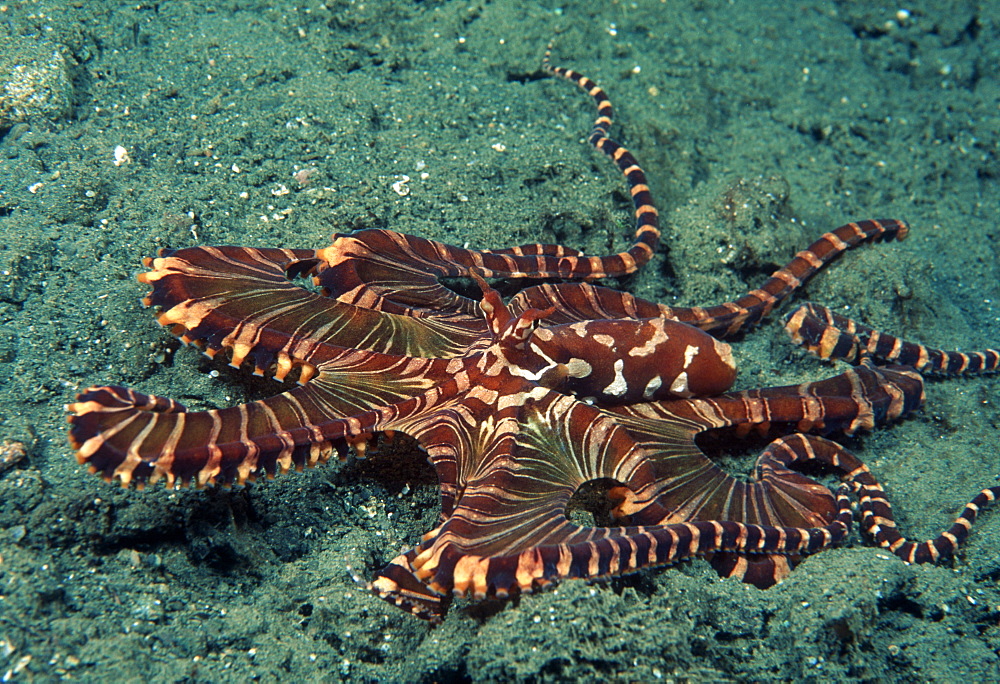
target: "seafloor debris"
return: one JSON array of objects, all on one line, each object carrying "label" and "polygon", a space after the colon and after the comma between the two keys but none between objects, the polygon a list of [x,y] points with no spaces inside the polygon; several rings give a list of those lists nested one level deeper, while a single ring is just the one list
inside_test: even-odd
[{"label": "seafloor debris", "polygon": [[0,55],[0,129],[7,128],[20,121],[36,116],[54,120],[61,118],[70,110],[72,98],[72,83],[66,62],[59,47],[50,43],[23,38],[14,38],[4,42],[4,48]]},{"label": "seafloor debris", "polygon": [[4,440],[0,446],[0,475],[13,467],[27,456],[27,447],[23,442],[8,440]]}]

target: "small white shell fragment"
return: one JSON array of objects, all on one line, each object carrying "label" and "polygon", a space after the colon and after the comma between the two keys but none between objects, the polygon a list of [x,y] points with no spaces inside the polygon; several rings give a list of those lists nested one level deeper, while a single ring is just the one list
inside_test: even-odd
[{"label": "small white shell fragment", "polygon": [[114,149],[113,153],[114,157],[114,165],[119,166],[131,162],[129,154],[126,148],[118,144]]}]

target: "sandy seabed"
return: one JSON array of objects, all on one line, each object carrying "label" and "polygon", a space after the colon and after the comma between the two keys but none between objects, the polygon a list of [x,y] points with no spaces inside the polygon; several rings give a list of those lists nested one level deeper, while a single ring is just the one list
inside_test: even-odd
[{"label": "sandy seabed", "polygon": [[[0,325],[0,438],[23,442],[28,455],[0,475],[0,673],[14,680],[153,681],[332,680],[720,681],[757,680],[986,681],[1000,679],[1000,515],[986,513],[953,564],[911,567],[860,540],[809,558],[782,585],[765,592],[716,576],[701,560],[594,586],[575,581],[504,606],[458,604],[436,630],[358,590],[347,567],[369,574],[435,524],[437,503],[431,474],[416,454],[392,452],[232,490],[123,491],[85,473],[66,442],[64,404],[90,384],[122,384],[201,408],[232,405],[266,393],[269,386],[180,347],[141,306],[140,259],[161,248],[208,244],[317,247],[334,233],[375,226],[481,248],[554,241],[598,254],[623,248],[631,234],[629,204],[616,169],[582,143],[594,114],[586,97],[538,70],[542,51],[555,35],[557,61],[593,77],[608,90],[620,121],[613,131],[643,162],[665,221],[664,250],[628,287],[642,297],[679,305],[709,305],[740,295],[827,229],[862,218],[898,217],[912,224],[908,241],[863,248],[839,260],[800,294],[885,330],[935,346],[967,350],[1000,345],[1000,81],[1000,3],[912,1],[905,10],[849,1],[564,2],[173,2],[166,3],[12,2],[0,6],[0,41],[19,50],[0,57]],[[1000,475],[1000,398],[997,378],[930,380],[925,408],[901,423],[846,442],[883,481],[904,532],[918,539],[939,533],[968,499]],[[776,316],[735,344],[742,388],[793,383],[833,374],[831,368],[790,345]],[[35,66],[35,99],[17,89],[16,60]],[[727,456],[737,470],[750,468],[752,452]]]}]

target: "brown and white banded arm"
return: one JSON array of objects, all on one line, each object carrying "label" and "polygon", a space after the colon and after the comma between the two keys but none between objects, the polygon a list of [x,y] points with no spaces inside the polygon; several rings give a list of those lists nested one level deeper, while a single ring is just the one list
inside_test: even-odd
[{"label": "brown and white banded arm", "polygon": [[625,178],[632,201],[635,225],[634,242],[627,250],[612,255],[586,256],[576,250],[557,245],[534,244],[491,250],[473,250],[380,229],[364,230],[336,236],[330,247],[318,251],[317,279],[330,295],[344,302],[377,310],[418,317],[453,311],[470,318],[476,318],[476,302],[455,293],[439,283],[442,277],[469,277],[474,270],[485,278],[505,278],[591,280],[633,273],[650,260],[658,247],[660,235],[658,215],[644,172],[632,154],[624,146],[607,136],[612,120],[612,106],[605,92],[590,79],[571,70],[551,66],[548,50],[542,65],[546,72],[573,82],[593,98],[598,111],[588,142],[615,164]]},{"label": "brown and white banded arm", "polygon": [[281,380],[294,365],[303,368],[303,381],[313,374],[316,366],[348,349],[368,350],[381,353],[444,358],[463,355],[476,345],[484,343],[482,322],[472,329],[443,320],[422,320],[368,309],[336,301],[301,288],[289,278],[311,272],[319,262],[311,250],[262,249],[226,246],[162,250],[160,257],[144,260],[150,270],[139,275],[140,281],[153,287],[143,303],[160,308],[157,320],[187,344],[195,344],[211,357],[223,349],[231,353],[231,364],[238,367],[246,358],[254,362],[256,372],[261,375],[275,365],[276,376]]},{"label": "brown and white banded arm", "polygon": [[1000,370],[1000,351],[992,349],[970,352],[946,351],[907,341],[844,317],[821,305],[807,303],[799,307],[786,318],[785,327],[794,342],[822,359],[840,359],[854,364],[867,357],[883,362],[909,366],[922,373],[941,375],[972,375],[993,373]]},{"label": "brown and white banded arm", "polygon": [[531,308],[543,309],[554,306],[557,311],[545,321],[552,324],[606,318],[644,318],[663,317],[683,322],[723,338],[729,337],[758,323],[785,299],[797,290],[820,270],[841,254],[862,244],[904,238],[908,231],[907,224],[890,218],[849,223],[823,235],[765,281],[760,287],[733,301],[706,307],[674,307],[650,302],[626,293],[585,283],[545,284],[528,288],[512,298],[511,308],[515,311]]}]

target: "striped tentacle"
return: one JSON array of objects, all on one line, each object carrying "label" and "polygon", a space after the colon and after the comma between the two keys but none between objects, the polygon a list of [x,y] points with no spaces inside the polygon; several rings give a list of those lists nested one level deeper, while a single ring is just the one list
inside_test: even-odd
[{"label": "striped tentacle", "polygon": [[345,434],[324,434],[316,427],[302,424],[304,394],[315,391],[312,385],[295,390],[299,397],[281,396],[224,410],[189,412],[178,402],[117,387],[91,388],[77,397],[77,402],[66,407],[72,412],[70,438],[79,460],[108,481],[118,477],[122,485],[154,483],[163,479],[168,486],[242,483],[262,475],[273,476],[276,472],[325,462],[334,450],[343,451],[346,447]]},{"label": "striped tentacle", "polygon": [[419,555],[403,554],[378,573],[370,586],[381,597],[435,622],[440,620],[451,596],[481,599],[492,597],[502,598],[538,591],[566,579],[597,580],[719,552],[803,555],[840,543],[848,534],[852,516],[845,488],[837,494],[837,515],[831,523],[813,528],[752,525],[729,521],[699,521],[658,526],[594,527],[575,526],[575,531],[560,543],[538,544],[520,551],[490,555],[475,555],[452,543],[435,549],[430,569],[412,564]]},{"label": "striped tentacle", "polygon": [[635,242],[628,250],[612,255],[586,257],[579,251],[556,245],[530,245],[492,250],[471,250],[379,229],[364,230],[344,235],[336,235],[331,246],[316,252],[322,263],[317,268],[317,280],[331,296],[343,302],[377,310],[411,316],[439,315],[443,312],[457,312],[460,317],[475,318],[475,302],[456,294],[437,282],[440,277],[469,276],[473,270],[485,278],[576,279],[595,279],[632,273],[650,260],[659,243],[658,215],[643,171],[631,153],[606,135],[611,124],[611,104],[605,92],[589,79],[571,70],[550,66],[548,50],[542,66],[547,72],[574,82],[594,98],[599,113],[588,142],[609,158],[625,177],[633,203],[635,219]]},{"label": "striped tentacle", "polygon": [[798,253],[793,260],[770,276],[760,288],[754,290],[734,301],[711,307],[671,308],[671,317],[723,337],[729,336],[748,326],[756,324],[778,304],[839,255],[863,243],[904,239],[909,229],[904,222],[892,219],[878,219],[849,223],[823,235],[806,249]]},{"label": "striped tentacle", "polygon": [[586,283],[541,284],[524,289],[511,298],[509,305],[512,312],[518,312],[531,308],[542,310],[552,307],[554,311],[544,319],[546,324],[555,325],[605,319],[626,319],[673,318],[670,307],[645,300],[628,293]]},{"label": "striped tentacle", "polygon": [[802,384],[731,392],[714,397],[670,400],[604,408],[640,440],[662,439],[676,435],[677,425],[689,426],[696,433],[711,429],[734,428],[739,435],[755,430],[765,434],[773,428],[827,433],[842,432],[848,435],[899,419],[921,406],[924,400],[923,378],[909,367],[877,367],[868,359],[859,365],[831,378]]},{"label": "striped tentacle", "polygon": [[785,327],[795,343],[824,359],[840,359],[854,363],[867,356],[885,362],[910,366],[922,373],[948,375],[971,375],[997,372],[1000,368],[1000,351],[992,349],[972,352],[945,351],[906,341],[834,313],[828,308],[811,303],[802,305],[787,317]]},{"label": "striped tentacle", "polygon": [[[831,469],[846,477],[854,470],[856,459],[836,444],[820,437],[796,433],[773,441],[760,454],[754,468],[754,479],[767,489],[767,519],[778,519],[784,524],[802,525],[797,520],[804,517],[816,526],[834,518],[833,503],[830,490],[823,485],[790,469],[809,464],[818,464],[825,468]],[[764,556],[733,553],[719,553],[709,559],[713,567],[722,577],[736,577],[763,590],[787,578],[798,561],[798,557],[771,555]],[[733,500],[744,504],[742,511],[730,505],[729,512],[738,511],[734,520],[757,522],[765,511],[761,505],[764,501],[753,501],[754,507],[746,507],[747,497],[738,497],[734,491]],[[805,512],[801,508],[811,497],[814,507]],[[711,515],[711,511],[701,511],[698,518]]]},{"label": "striped tentacle", "polygon": [[773,425],[788,426],[798,431],[828,434],[836,432],[852,435],[859,430],[870,431],[875,427],[904,417],[921,406],[925,400],[923,380],[920,375],[907,366],[876,367],[868,360],[860,365],[836,376],[819,381],[792,386],[747,390],[713,398],[692,400],[690,407],[677,407],[678,411],[696,411],[706,416],[714,414],[719,422],[715,427],[736,427],[738,435],[753,429],[766,433]]},{"label": "striped tentacle", "polygon": [[117,387],[92,388],[79,395],[76,402],[66,407],[72,412],[70,438],[79,459],[106,480],[119,479],[123,486],[164,480],[168,486],[242,483],[246,481],[327,461],[334,449],[344,455],[348,444],[361,445],[372,433],[401,427],[392,421],[426,412],[444,393],[455,390],[451,379],[461,362],[349,353],[320,367],[320,373],[308,383],[283,394],[228,409],[190,412],[178,402]]},{"label": "striped tentacle", "polygon": [[[829,490],[806,476],[770,462],[771,446],[760,456],[754,481],[742,481],[724,472],[700,451],[693,441],[696,433],[723,428],[736,429],[738,433],[755,429],[764,432],[789,429],[851,432],[901,417],[921,404],[924,391],[920,376],[912,371],[875,368],[869,363],[830,379],[801,385],[728,393],[718,397],[654,402],[608,409],[649,454],[656,472],[655,485],[640,497],[619,489],[611,494],[623,497],[614,513],[633,523],[662,524],[695,520],[730,520],[752,524],[805,526],[827,524],[834,516],[834,500]],[[748,558],[732,554],[718,554],[710,561],[723,576],[737,576],[763,589],[786,577],[795,559],[773,556]]]},{"label": "striped tentacle", "polygon": [[887,500],[883,489],[867,466],[840,445],[816,436],[792,435],[771,446],[772,460],[776,463],[787,464],[794,461],[811,460],[833,465],[858,498],[862,531],[874,538],[877,543],[908,563],[925,563],[936,562],[953,556],[959,546],[967,537],[980,511],[1000,498],[1000,486],[983,489],[967,504],[950,528],[935,538],[921,542],[907,540],[897,529],[891,505]]},{"label": "striped tentacle", "polygon": [[463,324],[474,326],[481,323],[477,301],[459,295],[438,282],[441,277],[469,276],[469,268],[461,262],[476,260],[468,257],[479,253],[430,240],[383,229],[367,229],[348,234],[335,235],[331,246],[316,251],[321,261],[316,270],[315,282],[323,287],[324,294],[342,302],[372,310],[412,317],[452,317]]},{"label": "striped tentacle", "polygon": [[466,354],[474,345],[484,343],[482,332],[439,320],[420,320],[370,310],[346,304],[312,293],[292,283],[288,276],[308,272],[319,263],[314,252],[302,250],[260,249],[233,247],[200,247],[162,252],[160,257],[144,261],[152,270],[139,275],[139,280],[153,287],[144,304],[161,308],[157,319],[187,343],[197,344],[211,357],[224,348],[232,353],[231,365],[238,366],[249,357],[254,363],[256,373],[262,374],[274,364],[276,377],[282,380],[293,366],[303,367],[302,382],[314,375],[316,367],[347,348],[428,357],[452,357]]},{"label": "striped tentacle", "polygon": [[[761,486],[767,488],[767,519],[777,519],[783,524],[803,525],[798,520],[803,517],[802,505],[810,493],[815,503],[806,519],[813,520],[812,525],[820,525],[833,519],[834,513],[831,492],[823,485],[790,469],[808,464],[819,464],[825,468],[835,470],[846,478],[851,472],[856,459],[837,444],[813,435],[792,434],[772,441],[760,455],[755,466],[754,477]],[[787,555],[751,555],[728,552],[713,555],[709,560],[713,567],[722,577],[735,577],[764,590],[787,578],[800,558]],[[754,507],[741,510],[733,519],[754,522],[765,512],[759,505],[764,501],[754,501]],[[700,511],[698,519],[711,515],[711,511]],[[734,491],[733,500],[746,503],[749,499],[737,497]]]},{"label": "striped tentacle", "polygon": [[1000,495],[1000,486],[983,489],[966,505],[951,527],[935,538],[921,542],[907,540],[896,528],[890,506],[880,485],[876,482],[858,486],[858,493],[861,503],[861,523],[863,531],[873,537],[878,544],[909,563],[922,563],[935,562],[954,556],[958,547],[966,538],[980,511],[997,500]]},{"label": "striped tentacle", "polygon": [[731,302],[709,307],[672,307],[647,301],[629,294],[587,283],[545,284],[526,289],[512,299],[511,309],[556,307],[556,311],[547,323],[563,323],[605,318],[643,318],[662,317],[684,322],[721,337],[728,337],[749,326],[755,325],[781,302],[840,254],[863,243],[903,239],[908,231],[907,224],[897,220],[881,219],[847,224],[825,234],[769,278],[762,286]]},{"label": "striped tentacle", "polygon": [[[919,406],[923,396],[923,384],[917,373],[872,367],[869,363],[826,380],[800,385],[729,393],[710,398],[670,400],[604,408],[644,448],[655,470],[655,487],[622,503],[617,510],[623,515],[639,516],[642,521],[659,523],[695,519],[731,519],[747,522],[797,524],[797,520],[815,522],[814,514],[825,515],[830,509],[828,496],[818,496],[814,481],[795,475],[762,483],[740,482],[714,465],[696,446],[693,437],[702,432],[727,428],[740,432],[782,430],[854,431],[899,418]],[[799,499],[792,519],[778,512],[772,503],[776,496],[786,501]]]},{"label": "striped tentacle", "polygon": [[635,218],[635,243],[628,251],[608,257],[595,257],[580,259],[570,276],[560,273],[552,274],[558,277],[581,277],[589,279],[632,273],[651,259],[659,243],[660,233],[658,215],[644,172],[632,154],[618,142],[608,137],[608,132],[613,122],[613,107],[604,90],[589,78],[567,68],[554,66],[550,63],[551,43],[546,50],[542,64],[543,71],[572,82],[593,98],[598,111],[588,142],[614,162],[625,178],[633,203]]},{"label": "striped tentacle", "polygon": [[366,583],[366,587],[370,592],[389,603],[435,625],[441,623],[451,603],[452,598],[451,594],[443,594],[430,588],[416,576],[412,562],[417,553],[417,549],[410,549],[395,558],[377,572],[371,581]]}]

